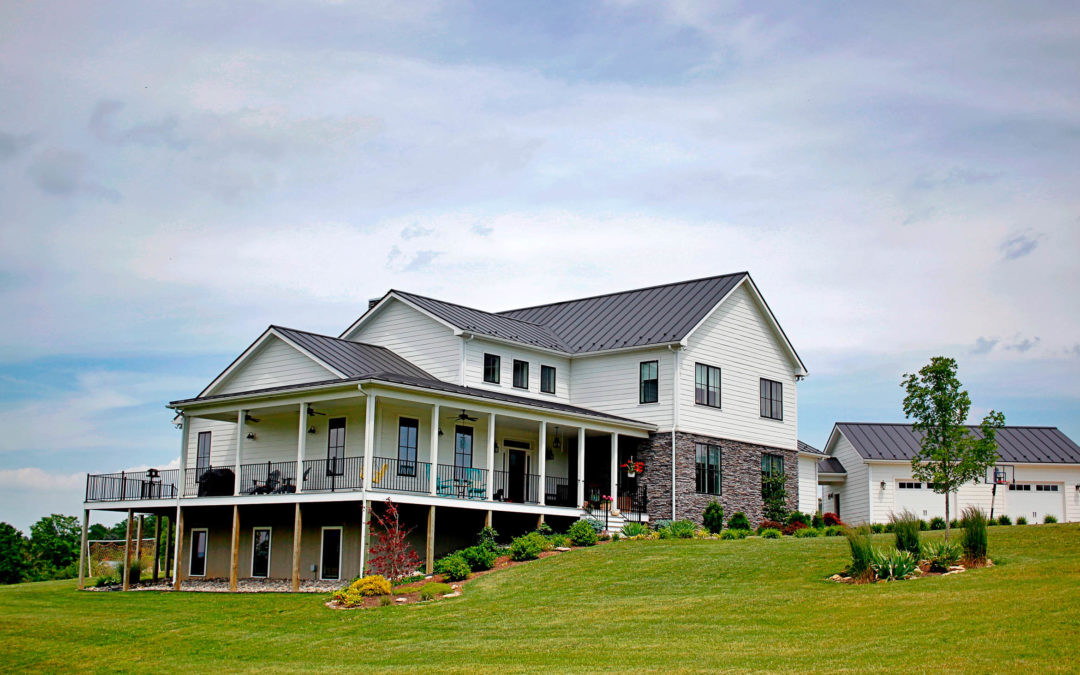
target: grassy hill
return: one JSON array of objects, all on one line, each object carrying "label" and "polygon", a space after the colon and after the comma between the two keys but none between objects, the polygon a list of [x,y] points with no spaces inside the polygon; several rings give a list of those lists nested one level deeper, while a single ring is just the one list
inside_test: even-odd
[{"label": "grassy hill", "polygon": [[[523,565],[469,582],[464,597],[427,604],[346,612],[324,609],[321,596],[139,593],[77,593],[72,582],[26,584],[0,589],[0,661],[10,670],[190,671],[218,668],[267,671],[391,669],[516,672],[542,669],[602,671],[703,669],[849,671],[879,670],[1074,671],[1080,656],[1080,525],[991,527],[990,553],[1000,565],[955,576],[855,587],[824,581],[847,562],[844,539],[618,542]],[[891,544],[891,535],[877,535],[880,545]]]}]

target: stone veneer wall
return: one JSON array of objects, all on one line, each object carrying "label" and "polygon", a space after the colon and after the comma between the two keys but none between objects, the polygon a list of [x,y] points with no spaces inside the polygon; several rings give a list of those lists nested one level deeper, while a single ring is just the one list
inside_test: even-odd
[{"label": "stone veneer wall", "polygon": [[[713,437],[676,432],[676,519],[688,519],[701,524],[704,507],[716,497],[724,508],[725,520],[737,511],[743,511],[754,526],[763,519],[763,503],[761,495],[761,457],[765,452],[784,456],[788,509],[795,510],[798,506],[798,458],[796,450],[787,450]],[[639,482],[648,486],[648,511],[651,520],[671,518],[671,433],[654,433],[648,441],[642,443],[641,456],[647,466]],[[721,465],[721,495],[717,496],[696,493],[696,443],[706,443],[720,446],[722,450]]]}]

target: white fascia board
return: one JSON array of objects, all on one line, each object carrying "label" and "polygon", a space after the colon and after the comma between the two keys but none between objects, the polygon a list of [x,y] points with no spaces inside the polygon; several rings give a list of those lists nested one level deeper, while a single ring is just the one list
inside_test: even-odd
[{"label": "white fascia board", "polygon": [[835,446],[835,442],[839,435],[843,435],[835,422],[833,428],[830,434],[824,449],[825,456],[828,457],[833,456],[832,450]]},{"label": "white fascia board", "polygon": [[267,329],[203,390],[196,396],[199,397],[210,394],[217,386],[225,380],[244,363],[272,336],[281,340],[336,376],[344,379],[346,376],[285,337],[271,326]]},{"label": "white fascia board", "polygon": [[166,404],[167,408],[180,411],[195,417],[210,415],[222,412],[236,411],[238,403],[253,410],[263,407],[270,407],[294,403],[323,401],[360,396],[353,385],[360,380],[349,380],[342,382],[332,381],[307,386],[299,385],[295,388],[280,391],[257,393],[239,393],[206,400],[190,400],[174,404]]},{"label": "white fascia board", "polygon": [[577,359],[636,351],[651,350],[665,350],[670,347],[683,346],[681,342],[676,341],[651,344],[622,347],[618,348],[569,354],[571,359]]},{"label": "white fascia board", "polygon": [[348,339],[350,335],[363,325],[369,321],[385,307],[391,300],[395,300],[404,304],[414,310],[450,329],[454,335],[460,335],[464,332],[459,328],[400,296],[395,291],[390,291],[372,308],[367,311],[355,322],[339,336],[339,339]]}]

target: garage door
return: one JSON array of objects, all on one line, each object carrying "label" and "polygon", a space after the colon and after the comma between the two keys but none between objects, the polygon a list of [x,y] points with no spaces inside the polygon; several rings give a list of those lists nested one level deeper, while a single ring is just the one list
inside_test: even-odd
[{"label": "garage door", "polygon": [[1046,515],[1052,515],[1060,522],[1064,521],[1063,513],[1064,509],[1063,485],[1058,483],[1017,483],[1009,485],[1006,495],[1006,513],[1014,520],[1019,517],[1025,517],[1029,523],[1041,523]]},{"label": "garage door", "polygon": [[[905,480],[897,482],[895,505],[895,512],[899,513],[906,509],[910,511],[922,520],[928,520],[934,517],[945,517],[945,496],[934,492],[930,484],[917,481]],[[950,505],[953,517],[955,517],[955,496],[954,501]]]}]

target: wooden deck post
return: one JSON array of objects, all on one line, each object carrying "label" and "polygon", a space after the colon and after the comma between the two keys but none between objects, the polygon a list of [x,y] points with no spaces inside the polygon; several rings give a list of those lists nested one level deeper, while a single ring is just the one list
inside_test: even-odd
[{"label": "wooden deck post", "polygon": [[182,508],[178,506],[177,510],[176,529],[174,569],[174,577],[173,582],[174,590],[178,591],[181,590],[182,579],[183,575],[181,562],[183,554],[184,524],[184,520]]},{"label": "wooden deck post", "polygon": [[124,557],[122,571],[122,591],[128,591],[130,587],[130,559],[132,538],[133,513],[132,509],[128,509],[125,539]]},{"label": "wooden deck post", "polygon": [[540,514],[538,517],[537,524],[537,529],[539,529],[545,522],[545,518],[544,514]]},{"label": "wooden deck post", "polygon": [[302,525],[300,504],[296,502],[295,507],[293,537],[291,583],[291,588],[293,592],[298,592],[300,588],[300,565],[301,543]]},{"label": "wooden deck post", "polygon": [[144,522],[144,514],[140,514],[138,518],[137,531],[135,541],[135,554],[134,558],[136,561],[141,560],[141,544],[143,536]]},{"label": "wooden deck post", "polygon": [[239,520],[238,505],[233,505],[232,527],[230,551],[231,551],[230,566],[229,590],[233,592],[237,591],[238,586],[239,542]]},{"label": "wooden deck post", "polygon": [[168,517],[165,545],[165,562],[164,571],[167,576],[175,577],[172,564],[174,550],[171,543],[173,540],[173,535],[174,517]]},{"label": "wooden deck post", "polygon": [[490,508],[486,513],[485,518],[485,527],[492,527],[493,517],[493,512]]},{"label": "wooden deck post", "polygon": [[577,457],[577,479],[576,494],[577,508],[583,508],[585,500],[585,428],[580,426],[578,430]]},{"label": "wooden deck post", "polygon": [[154,554],[152,574],[152,582],[157,583],[159,576],[159,567],[161,548],[160,536],[161,532],[160,524],[162,516],[159,514],[155,514]]},{"label": "wooden deck post", "polygon": [[427,527],[426,543],[425,573],[429,575],[433,573],[434,557],[435,525],[436,507],[432,504],[429,508]]},{"label": "wooden deck post", "polygon": [[368,541],[368,532],[370,528],[370,513],[371,505],[369,501],[365,499],[362,503],[361,532],[360,576],[364,576],[367,563]]},{"label": "wooden deck post", "polygon": [[78,583],[78,587],[81,591],[85,586],[85,569],[89,559],[87,549],[89,509],[84,509],[81,537],[79,562]]}]

